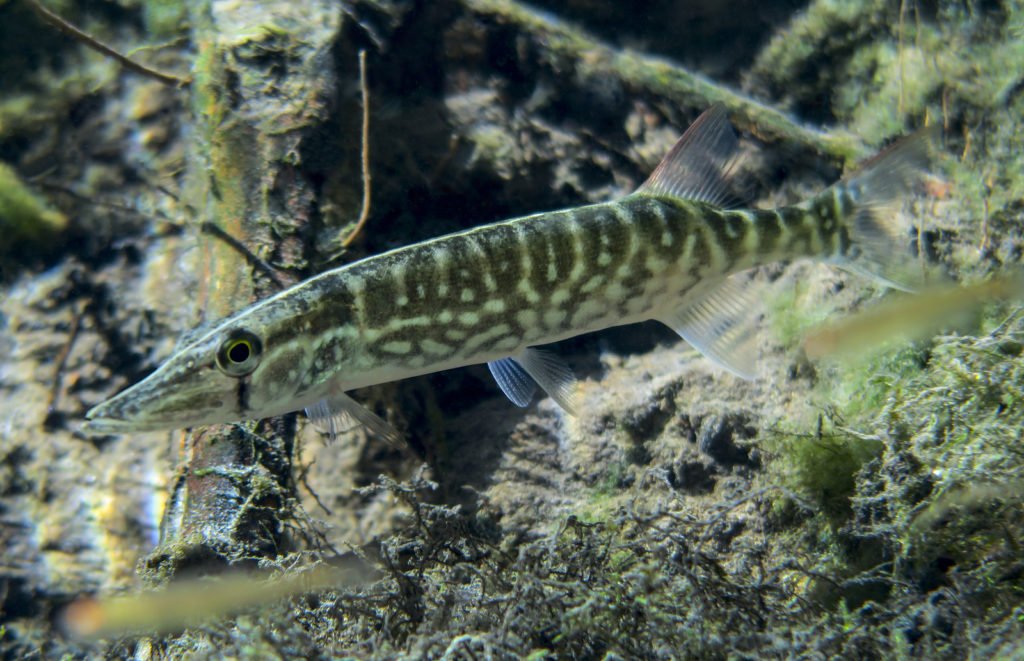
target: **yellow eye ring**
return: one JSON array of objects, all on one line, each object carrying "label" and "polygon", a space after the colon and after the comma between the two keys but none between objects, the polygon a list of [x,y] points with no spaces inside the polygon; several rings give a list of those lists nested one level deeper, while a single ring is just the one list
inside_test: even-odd
[{"label": "yellow eye ring", "polygon": [[246,330],[236,329],[230,333],[227,339],[223,341],[217,353],[217,365],[222,371],[231,376],[243,376],[249,374],[258,366],[262,347],[260,340],[252,333]]},{"label": "yellow eye ring", "polygon": [[248,360],[252,352],[252,345],[247,339],[237,339],[229,341],[225,350],[225,354],[229,361],[234,364],[241,364]]}]

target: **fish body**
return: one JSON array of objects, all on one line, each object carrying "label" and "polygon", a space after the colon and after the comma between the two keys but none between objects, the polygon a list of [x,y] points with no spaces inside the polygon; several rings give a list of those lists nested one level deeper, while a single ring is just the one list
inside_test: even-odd
[{"label": "fish body", "polygon": [[663,321],[710,357],[739,375],[750,376],[753,369],[741,346],[746,336],[741,330],[755,293],[735,276],[755,266],[801,257],[820,258],[874,273],[873,266],[889,258],[891,227],[879,217],[907,187],[927,156],[927,137],[912,139],[857,178],[837,184],[805,203],[773,210],[724,209],[736,140],[720,108],[702,114],[640,190],[618,200],[502,221],[393,250],[318,275],[240,311],[167,360],[154,374],[86,414],[95,430],[118,431],[180,427],[272,416],[304,408],[333,433],[348,419],[390,435],[387,424],[346,396],[347,390],[473,364],[487,363],[505,394],[517,404],[526,406],[538,385],[567,410],[574,410],[572,374],[555,356],[532,347],[609,327],[651,319]]}]

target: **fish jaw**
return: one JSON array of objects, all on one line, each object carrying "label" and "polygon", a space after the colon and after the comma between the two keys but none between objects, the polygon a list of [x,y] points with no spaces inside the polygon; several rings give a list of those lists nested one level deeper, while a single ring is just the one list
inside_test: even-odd
[{"label": "fish jaw", "polygon": [[[310,360],[308,342],[296,341],[268,347],[259,364],[249,373],[230,375],[218,366],[217,351],[238,334],[237,324],[218,327],[198,342],[173,355],[148,377],[88,411],[85,432],[118,433],[175,429],[269,417],[299,410],[321,399],[326,383],[306,383]],[[251,327],[260,328],[263,337],[262,327],[254,323]]]},{"label": "fish jaw", "polygon": [[241,419],[238,408],[239,380],[222,375],[212,364],[202,364],[189,354],[180,354],[143,380],[86,412],[86,431],[101,433],[119,433],[173,429],[226,422]]}]

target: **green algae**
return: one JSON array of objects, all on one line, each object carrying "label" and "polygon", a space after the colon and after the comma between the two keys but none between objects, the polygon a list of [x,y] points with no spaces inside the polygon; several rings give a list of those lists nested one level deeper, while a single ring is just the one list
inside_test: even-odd
[{"label": "green algae", "polygon": [[847,522],[852,510],[851,499],[855,494],[858,474],[867,462],[879,456],[883,448],[880,439],[860,436],[836,430],[802,435],[779,433],[767,443],[766,448],[778,456],[780,461],[773,469],[780,472],[783,483],[815,505],[828,521],[837,526]]},{"label": "green algae", "polygon": [[[805,435],[779,434],[768,446],[776,454],[768,469],[817,508],[828,524],[815,535],[795,538],[810,551],[821,555],[818,571],[831,581],[817,581],[813,592],[831,604],[837,597],[854,609],[869,599],[877,604],[900,603],[938,589],[956,592],[964,607],[986,610],[990,622],[1009,615],[1023,588],[1013,559],[1024,531],[1018,477],[1024,465],[1018,434],[1024,426],[1021,343],[1024,325],[1016,314],[985,332],[945,337],[878,356],[864,365],[846,366],[826,376],[827,401],[837,403],[824,430]],[[880,566],[891,567],[896,582],[885,588],[886,581],[877,576],[866,582],[861,576]],[[932,643],[941,646],[953,645],[945,635]]]},{"label": "green algae", "polygon": [[139,3],[144,23],[149,34],[155,37],[165,38],[170,37],[176,37],[182,34],[188,23],[188,4],[182,0],[147,0]]}]

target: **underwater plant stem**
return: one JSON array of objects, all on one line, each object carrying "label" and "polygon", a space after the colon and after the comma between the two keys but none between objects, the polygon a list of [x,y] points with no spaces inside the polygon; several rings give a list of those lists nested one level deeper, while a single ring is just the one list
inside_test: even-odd
[{"label": "underwater plant stem", "polygon": [[147,67],[131,59],[70,23],[44,6],[37,0],[25,0],[30,7],[46,22],[98,52],[117,61],[124,67],[132,71],[176,88],[187,87],[191,82],[188,78],[183,78]]},{"label": "underwater plant stem", "polygon": [[366,65],[366,50],[360,50],[358,54],[362,112],[361,139],[361,169],[363,186],[360,213],[356,225],[346,238],[341,243],[342,248],[347,248],[356,240],[367,222],[370,212],[371,190],[371,179],[369,159],[369,93],[367,84]]}]

